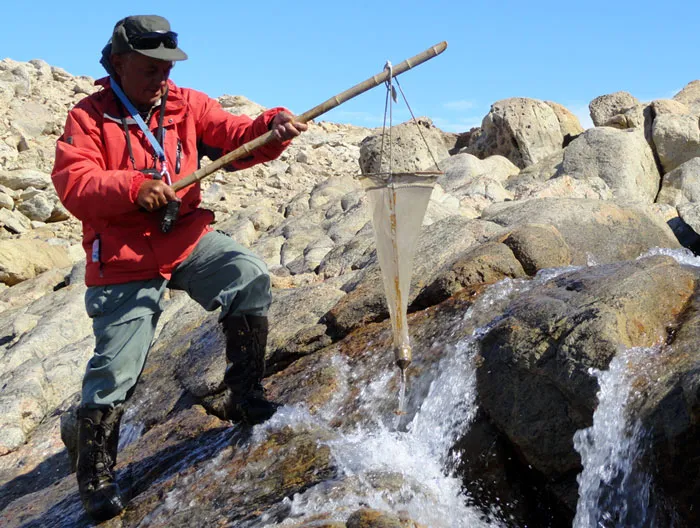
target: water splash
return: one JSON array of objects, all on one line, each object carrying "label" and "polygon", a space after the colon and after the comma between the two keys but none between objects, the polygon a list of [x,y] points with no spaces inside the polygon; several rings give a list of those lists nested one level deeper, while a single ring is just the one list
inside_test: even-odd
[{"label": "water splash", "polygon": [[639,422],[629,423],[626,411],[629,398],[632,393],[631,385],[635,374],[643,369],[646,358],[657,350],[648,348],[635,348],[620,352],[612,360],[607,371],[592,370],[592,374],[597,377],[600,388],[598,395],[599,404],[593,415],[593,425],[574,434],[574,446],[581,456],[583,470],[577,479],[579,484],[579,499],[573,526],[578,528],[644,526],[654,517],[649,505],[651,486],[651,478],[635,465],[643,446],[644,434]]},{"label": "water splash", "polygon": [[661,248],[653,248],[642,255],[639,256],[638,259],[656,255],[660,255],[669,256],[675,259],[679,264],[696,267],[700,267],[700,257],[696,256],[692,251],[686,248],[677,249]]},{"label": "water splash", "polygon": [[406,396],[407,384],[406,371],[401,368],[400,375],[399,387],[398,400],[398,405],[393,429],[398,430],[401,425],[402,417],[406,415]]},{"label": "water splash", "polygon": [[[446,347],[446,353],[424,401],[404,431],[388,428],[383,417],[376,415],[369,426],[359,426],[353,431],[339,434],[328,443],[335,463],[343,477],[334,482],[321,484],[289,500],[290,517],[277,526],[295,525],[313,516],[332,512],[333,519],[341,521],[358,508],[369,507],[403,516],[435,528],[450,528],[492,526],[498,525],[494,519],[484,519],[480,512],[467,506],[461,480],[451,475],[457,460],[449,451],[474,416],[476,376],[473,361],[476,340],[468,338]],[[395,373],[383,373],[363,390],[360,398],[369,403],[376,392],[387,390]],[[292,414],[282,413],[276,420],[294,418]],[[308,422],[310,416],[300,413],[295,416]],[[368,412],[379,412],[370,408]]]}]

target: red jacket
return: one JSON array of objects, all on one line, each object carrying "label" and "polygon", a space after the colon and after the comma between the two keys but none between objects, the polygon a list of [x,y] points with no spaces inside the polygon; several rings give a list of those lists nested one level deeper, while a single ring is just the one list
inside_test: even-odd
[{"label": "red jacket", "polygon": [[[214,217],[212,212],[198,207],[201,201],[200,184],[196,183],[176,193],[182,200],[178,219],[171,231],[165,235],[160,229],[162,211],[144,212],[136,203],[138,189],[146,176],[139,170],[153,167],[153,149],[136,122],[128,126],[136,170],[132,167],[116,96],[109,86],[109,78],[96,81],[105,88],[80,101],[69,113],[64,133],[58,141],[52,179],[58,195],[65,207],[83,223],[83,246],[87,255],[86,282],[88,286],[120,283],[159,277],[170,278],[173,269],[187,257],[202,236],[209,231]],[[164,121],[164,148],[171,180],[175,182],[198,169],[198,147],[224,154],[268,131],[269,123],[282,108],[270,109],[254,120],[244,116],[235,116],[224,111],[216,101],[197,91],[178,87],[169,81]],[[233,168],[240,169],[277,158],[288,143],[273,142],[256,150],[251,157],[233,163]],[[147,125],[156,134],[159,113],[157,109]],[[179,171],[175,169],[179,158]]]}]

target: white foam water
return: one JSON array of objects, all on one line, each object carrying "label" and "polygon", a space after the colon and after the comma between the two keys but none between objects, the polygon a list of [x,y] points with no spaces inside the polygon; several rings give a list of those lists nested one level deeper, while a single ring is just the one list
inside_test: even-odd
[{"label": "white foam water", "polygon": [[647,526],[654,516],[649,506],[651,478],[635,465],[644,446],[644,437],[641,425],[637,422],[631,423],[627,416],[627,406],[632,390],[631,386],[634,376],[644,368],[645,359],[657,350],[652,348],[634,348],[619,352],[612,360],[607,371],[592,371],[599,381],[598,404],[593,416],[593,425],[574,434],[574,447],[580,453],[583,469],[577,478],[579,485],[579,498],[573,526],[579,528]]},{"label": "white foam water", "polygon": [[[411,421],[402,432],[384,425],[383,417],[376,415],[370,424],[350,432],[337,434],[328,444],[341,477],[336,481],[319,485],[289,500],[290,516],[277,526],[295,525],[315,515],[332,513],[334,520],[345,520],[349,514],[361,507],[368,507],[404,516],[434,528],[450,528],[492,526],[499,524],[492,519],[484,519],[484,515],[467,505],[461,480],[450,473],[458,460],[449,451],[473,418],[475,407],[475,371],[472,363],[475,344],[474,338],[467,338],[448,348],[446,356],[442,359],[437,377],[432,382],[427,396]],[[366,387],[360,397],[363,402],[372,402],[376,393],[388,391],[394,372],[386,372]],[[279,421],[311,420],[309,414],[288,409],[280,411],[269,423],[269,427],[280,427]],[[396,487],[390,494],[384,486],[375,485],[379,480],[393,482]]]}]

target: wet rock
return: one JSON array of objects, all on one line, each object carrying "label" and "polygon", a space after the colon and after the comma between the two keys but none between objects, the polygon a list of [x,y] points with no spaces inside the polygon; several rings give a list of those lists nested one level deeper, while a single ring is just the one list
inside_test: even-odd
[{"label": "wet rock", "polygon": [[575,486],[574,477],[580,463],[572,443],[573,432],[590,425],[596,402],[597,383],[588,368],[605,369],[619,347],[650,346],[664,341],[668,325],[674,323],[684,308],[697,282],[697,276],[668,257],[657,256],[629,262],[585,269],[564,274],[523,296],[507,308],[505,316],[488,331],[481,343],[480,352],[483,359],[477,371],[477,381],[482,406],[498,429],[504,432],[526,461],[551,480],[566,478],[570,486]]},{"label": "wet rock", "polygon": [[348,519],[346,523],[347,528],[402,528],[406,526],[406,524],[402,524],[401,520],[396,516],[385,513],[377,510],[367,509],[361,509],[352,514]]},{"label": "wet rock", "polygon": [[659,487],[657,504],[663,516],[672,524],[674,518],[680,517],[690,526],[700,521],[696,506],[697,502],[699,477],[696,461],[700,459],[698,444],[694,439],[700,434],[698,427],[700,412],[698,397],[700,385],[700,359],[697,352],[697,337],[700,331],[700,297],[696,291],[688,308],[686,319],[673,335],[671,342],[656,353],[649,356],[642,370],[636,373],[633,383],[634,391],[631,403],[634,416],[638,416],[647,431],[645,462],[648,471],[653,474]]},{"label": "wet rock", "polygon": [[506,278],[519,278],[527,276],[523,268],[507,245],[496,242],[486,242],[466,251],[455,260],[439,271],[436,280],[426,286],[415,299],[414,305],[426,307],[437,304],[450,297],[458,291],[470,286],[481,284],[491,284]]}]

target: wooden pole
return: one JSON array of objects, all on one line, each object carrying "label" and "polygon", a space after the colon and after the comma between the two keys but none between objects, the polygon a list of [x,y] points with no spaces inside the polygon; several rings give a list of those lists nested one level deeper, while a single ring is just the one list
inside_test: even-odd
[{"label": "wooden pole", "polygon": [[[391,72],[387,69],[339,94],[334,96],[313,108],[294,118],[296,122],[305,123],[323,114],[349,100],[388,80],[390,75],[394,77],[442,53],[447,48],[447,42],[444,41],[392,67]],[[176,182],[172,186],[173,190],[178,191],[208,176],[235,160],[250,155],[252,151],[272,141],[274,132],[269,131],[234,150],[215,161]]]}]

